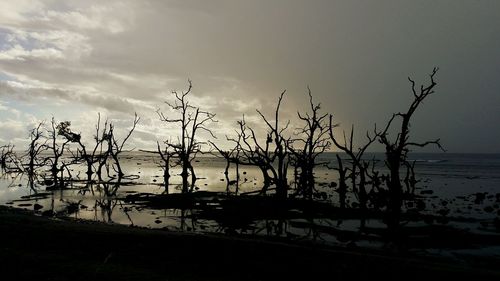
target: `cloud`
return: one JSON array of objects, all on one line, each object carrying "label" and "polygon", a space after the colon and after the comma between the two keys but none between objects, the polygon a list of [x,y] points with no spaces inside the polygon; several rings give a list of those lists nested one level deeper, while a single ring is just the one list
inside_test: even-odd
[{"label": "cloud", "polygon": [[18,138],[22,137],[26,135],[26,124],[20,121],[11,119],[4,119],[0,124],[0,131],[4,131],[7,132],[5,139],[9,139]]},{"label": "cloud", "polygon": [[100,108],[107,109],[113,111],[126,112],[130,113],[134,112],[134,106],[126,99],[120,97],[114,96],[105,96],[98,94],[94,95],[90,94],[84,94],[79,97],[79,100],[84,103],[90,105]]},{"label": "cloud", "polygon": [[58,50],[53,48],[39,49],[25,50],[21,45],[16,45],[9,49],[4,51],[0,51],[0,60],[21,60],[23,61],[30,58],[37,59],[42,59],[46,60],[55,59],[59,59],[63,58],[62,52]]},{"label": "cloud", "polygon": [[[243,114],[249,123],[262,130],[264,126],[256,112],[257,108],[271,119],[280,92],[286,89],[281,115],[283,120],[292,119],[292,127],[297,126],[296,112],[308,109],[307,84],[311,87],[315,100],[322,103],[323,111],[333,113],[336,121],[348,129],[352,123],[360,136],[375,123],[384,124],[393,112],[403,111],[412,98],[407,78],[410,74],[416,81],[425,82],[429,71],[436,65],[442,67],[437,77],[438,91],[415,115],[412,131],[422,139],[441,137],[450,141],[447,147],[457,151],[500,151],[500,144],[493,141],[491,126],[488,119],[499,114],[490,104],[500,104],[498,75],[500,62],[500,19],[496,13],[500,8],[499,1],[468,2],[458,5],[452,1],[433,3],[414,1],[314,1],[310,3],[298,0],[254,1],[221,0],[207,1],[125,1],[65,1],[9,0],[0,2],[0,99],[20,113],[12,115],[11,120],[24,120],[23,114],[29,113],[41,120],[53,114],[59,119],[90,118],[74,125],[91,135],[97,111],[126,125],[135,110],[147,124],[138,126],[138,143],[144,145],[148,137],[175,138],[176,130],[158,121],[154,111],[159,108],[168,112],[163,101],[172,99],[171,90],[185,91],[188,78],[193,81],[192,104],[217,114],[218,123],[213,126],[219,135],[229,134]],[[474,136],[462,135],[464,131],[474,132]],[[486,114],[478,114],[480,107]]]}]

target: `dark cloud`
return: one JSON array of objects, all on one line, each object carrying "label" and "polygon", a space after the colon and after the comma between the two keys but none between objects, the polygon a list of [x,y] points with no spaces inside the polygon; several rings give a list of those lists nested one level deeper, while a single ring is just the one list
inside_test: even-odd
[{"label": "dark cloud", "polygon": [[[493,120],[500,120],[500,88],[500,1],[323,1],[275,0],[235,1],[231,0],[197,1],[75,1],[25,2],[20,0],[10,6],[8,0],[0,13],[0,52],[7,52],[19,41],[25,50],[23,60],[0,59],[1,71],[34,89],[14,90],[0,83],[1,98],[30,100],[35,95],[60,99],[97,107],[116,114],[131,114],[134,110],[149,120],[155,120],[155,109],[163,106],[162,101],[170,99],[169,90],[184,90],[188,77],[194,81],[193,98],[195,103],[216,113],[220,121],[216,128],[220,133],[229,132],[243,113],[257,126],[261,126],[255,108],[270,116],[282,90],[288,90],[283,105],[283,119],[295,119],[296,111],[307,110],[307,85],[311,87],[313,94],[324,110],[332,113],[344,129],[354,124],[360,137],[376,123],[384,124],[393,112],[403,111],[411,101],[412,96],[407,76],[411,76],[419,83],[425,83],[433,66],[439,66],[437,91],[415,115],[412,132],[421,139],[441,137],[446,147],[453,152],[500,152],[499,133]],[[162,123],[152,121],[145,128],[161,131]],[[48,51],[49,47],[59,52],[57,57]],[[35,47],[41,51],[29,53]],[[4,56],[16,54],[14,50]]]}]

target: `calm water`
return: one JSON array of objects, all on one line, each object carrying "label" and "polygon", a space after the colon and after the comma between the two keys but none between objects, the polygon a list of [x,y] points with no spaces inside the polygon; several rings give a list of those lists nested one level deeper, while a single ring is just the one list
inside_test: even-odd
[{"label": "calm water", "polygon": [[[74,183],[70,189],[47,192],[44,185],[37,185],[35,191],[28,188],[26,176],[7,173],[0,178],[0,204],[32,209],[37,204],[41,205],[40,213],[51,209],[58,215],[104,222],[175,230],[209,232],[228,232],[217,221],[197,219],[192,210],[179,210],[175,209],[157,210],[145,208],[119,200],[130,194],[141,193],[162,194],[165,190],[162,177],[163,172],[159,165],[162,161],[153,154],[135,152],[123,156],[121,162],[126,175],[135,175],[137,179],[124,181],[120,187],[95,185],[88,189],[83,181]],[[500,154],[422,154],[414,153],[410,158],[416,161],[416,172],[420,180],[416,193],[426,197],[426,214],[436,214],[445,210],[448,216],[456,216],[476,219],[476,223],[469,223],[461,226],[476,231],[490,231],[481,222],[490,221],[499,216],[500,184]],[[232,229],[237,233],[299,237],[335,242],[339,242],[336,236],[305,228],[301,220],[282,222],[267,220],[260,220],[240,229]],[[199,179],[196,183],[196,189],[200,191],[208,191],[227,192],[227,186],[224,174],[225,160],[216,157],[204,156],[195,161],[195,170]],[[335,205],[338,201],[337,194],[327,184],[338,181],[337,172],[326,167],[319,167],[314,171],[320,191],[328,193],[328,201]],[[262,181],[259,170],[250,166],[240,166],[241,181],[239,187],[239,193],[255,191],[261,189]],[[359,222],[354,220],[332,221],[319,218],[314,224],[330,226],[345,230],[355,230],[359,228]],[[181,192],[179,169],[172,168],[169,193]],[[335,153],[326,153],[318,160],[336,166]],[[85,175],[81,168],[74,166],[72,173],[84,179]],[[106,196],[105,188],[118,188],[115,196]],[[372,153],[367,155],[367,159],[383,159],[383,154]],[[383,224],[376,220],[367,221],[368,226],[379,227]],[[485,199],[478,204],[474,202],[478,193],[484,194]],[[231,168],[229,176],[231,180],[235,180],[235,171]],[[353,194],[349,194],[350,202],[356,201]],[[234,193],[235,186],[231,185],[229,189]],[[383,171],[382,161],[377,165]],[[290,172],[289,179],[294,179]],[[455,223],[459,228],[461,223]],[[368,244],[375,242],[364,242]]]}]

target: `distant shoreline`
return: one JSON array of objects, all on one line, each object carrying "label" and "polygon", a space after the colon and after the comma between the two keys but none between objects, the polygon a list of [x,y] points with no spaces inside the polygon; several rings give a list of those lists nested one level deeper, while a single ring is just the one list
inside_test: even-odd
[{"label": "distant shoreline", "polygon": [[[462,152],[448,151],[444,152],[440,151],[430,152],[424,152],[412,151],[409,155],[449,155],[499,155],[500,157],[500,152]],[[144,153],[153,154],[158,152],[156,150],[142,149],[137,149],[137,148],[131,151],[124,151],[124,154],[133,153],[131,154],[140,153]],[[211,152],[208,151],[200,152],[200,154],[196,157],[208,157],[206,156],[212,157]],[[385,151],[367,151],[366,154],[385,154]],[[340,151],[328,151],[323,154],[345,154],[344,152]],[[26,152],[25,150],[21,150],[15,149],[14,152],[20,154],[20,155]],[[217,152],[213,152],[214,154],[218,154]],[[51,153],[46,153],[49,154]]]}]

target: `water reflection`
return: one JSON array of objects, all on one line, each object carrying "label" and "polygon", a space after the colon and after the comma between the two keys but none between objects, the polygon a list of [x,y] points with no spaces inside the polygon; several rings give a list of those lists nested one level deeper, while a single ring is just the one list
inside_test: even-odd
[{"label": "water reflection", "polygon": [[[163,180],[164,171],[155,164],[154,156],[144,155],[121,159],[124,172],[133,177],[117,177],[107,181],[87,180],[85,175],[82,180],[78,176],[80,171],[74,166],[75,179],[66,182],[65,188],[53,189],[50,180],[42,174],[32,178],[23,173],[2,173],[0,177],[0,203],[33,210],[44,216],[68,217],[134,226],[161,228],[184,231],[211,232],[239,235],[262,235],[297,240],[309,240],[346,245],[380,246],[386,243],[384,232],[385,226],[383,213],[374,211],[364,213],[355,208],[356,194],[347,191],[340,196],[332,182],[338,182],[337,174],[325,168],[318,168],[315,174],[318,191],[325,193],[326,197],[308,205],[298,200],[290,199],[286,203],[274,200],[272,196],[259,198],[242,194],[251,194],[263,187],[259,170],[246,167],[240,171],[241,180],[234,182],[238,177],[235,170],[224,173],[226,162],[215,158],[201,158],[197,168],[198,178],[193,193],[182,194],[183,185],[179,169],[171,168],[167,185]],[[476,190],[467,194],[452,193],[462,189],[448,189],[447,194],[443,189],[443,181],[440,176],[425,178],[415,191],[420,195],[420,201],[407,201],[406,210],[420,210],[419,217],[412,218],[411,214],[403,218],[404,225],[410,227],[459,226],[496,232],[493,220],[497,215],[500,198],[498,188],[499,179],[490,179],[480,192]],[[467,179],[469,184],[476,182],[482,184],[487,182],[481,179]],[[466,215],[469,221],[456,216],[459,209],[462,216]],[[379,192],[368,196],[380,196],[379,200],[385,200]],[[338,205],[343,201],[344,207]]]}]

